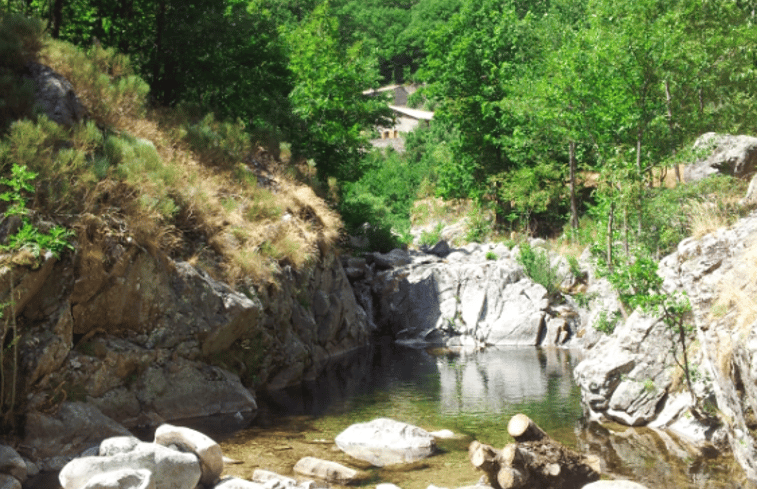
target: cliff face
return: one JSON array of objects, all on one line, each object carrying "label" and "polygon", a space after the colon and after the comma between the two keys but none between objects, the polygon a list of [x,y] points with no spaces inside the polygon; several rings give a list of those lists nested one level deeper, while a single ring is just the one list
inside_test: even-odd
[{"label": "cliff face", "polygon": [[586,409],[593,418],[614,420],[629,425],[667,428],[696,439],[728,445],[750,479],[757,479],[757,419],[754,414],[757,407],[757,270],[757,215],[752,214],[730,227],[699,238],[690,238],[680,243],[676,252],[663,259],[659,268],[667,290],[685,291],[692,305],[691,321],[696,329],[690,338],[690,370],[693,374],[695,393],[715,423],[704,424],[696,420],[689,411],[692,402],[670,351],[676,340],[657,318],[641,315],[638,311],[616,327],[613,334],[602,338],[587,351],[586,358],[576,369],[576,378],[581,387]]},{"label": "cliff face", "polygon": [[126,427],[168,420],[224,413],[251,412],[257,408],[249,387],[281,388],[317,374],[328,359],[367,343],[370,335],[365,314],[356,302],[339,260],[329,253],[305,271],[296,273],[284,267],[279,285],[259,290],[233,290],[187,262],[175,261],[157,251],[149,251],[103,228],[94,228],[83,234],[75,256],[60,262],[48,257],[37,269],[16,266],[2,270],[3,294],[7,299],[13,289],[20,332],[24,333],[19,342],[23,381],[29,401],[27,411],[48,411],[63,400],[86,401]]}]

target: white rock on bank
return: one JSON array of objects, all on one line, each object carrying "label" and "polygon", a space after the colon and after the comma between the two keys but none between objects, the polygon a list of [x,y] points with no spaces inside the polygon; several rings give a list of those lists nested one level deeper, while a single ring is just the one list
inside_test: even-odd
[{"label": "white rock on bank", "polygon": [[100,444],[98,452],[99,456],[112,456],[121,453],[127,453],[133,451],[137,445],[141,443],[138,438],[131,436],[118,436],[105,439]]},{"label": "white rock on bank", "polygon": [[587,484],[581,489],[648,489],[647,487],[641,484],[632,481],[626,480],[601,480],[603,481],[598,481]]},{"label": "white rock on bank", "polygon": [[413,462],[424,459],[432,455],[436,449],[436,439],[426,431],[418,427],[386,418],[379,418],[370,422],[355,424],[349,427],[336,437],[335,442],[340,449],[352,457],[369,462],[375,466],[382,467],[388,465]]},{"label": "white rock on bank", "polygon": [[63,468],[59,475],[59,482],[64,489],[84,489],[92,478],[102,474],[115,472],[126,469],[150,471],[155,481],[155,489],[195,489],[200,480],[201,472],[199,460],[195,454],[184,453],[151,443],[139,443],[132,452],[118,454],[108,457],[86,457],[74,459]]},{"label": "white rock on bank", "polygon": [[229,477],[223,479],[218,483],[214,487],[214,489],[264,489],[263,485],[255,482],[242,479],[234,477]]},{"label": "white rock on bank", "polygon": [[167,446],[174,444],[197,455],[199,459],[202,472],[201,483],[208,485],[212,485],[218,481],[223,471],[223,456],[221,448],[214,440],[200,432],[189,428],[176,426],[168,424],[163,424],[156,429],[155,436],[155,443],[160,445]]},{"label": "white rock on bank", "polygon": [[83,489],[155,489],[155,481],[151,472],[143,469],[124,469],[121,470],[99,474],[92,477],[83,487]]}]

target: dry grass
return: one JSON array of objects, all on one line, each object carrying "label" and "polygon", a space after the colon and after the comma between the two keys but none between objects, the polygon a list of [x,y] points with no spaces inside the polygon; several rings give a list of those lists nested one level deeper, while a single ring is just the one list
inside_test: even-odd
[{"label": "dry grass", "polygon": [[[36,206],[42,213],[68,216],[66,224],[80,231],[96,226],[120,235],[128,235],[147,248],[193,262],[215,276],[233,283],[252,284],[275,283],[280,266],[306,267],[337,242],[342,228],[339,216],[309,188],[288,177],[287,166],[263,149],[255,150],[241,123],[218,122],[210,116],[193,125],[184,113],[145,110],[146,84],[133,75],[126,58],[96,46],[86,54],[64,43],[50,40],[42,51],[41,60],[68,78],[92,119],[64,131],[48,121],[24,122],[14,133],[19,141],[10,141],[9,151],[27,152],[17,161],[30,161],[40,172]],[[104,138],[102,128],[107,126],[109,135]],[[95,221],[84,216],[99,216]]]},{"label": "dry grass", "polygon": [[414,204],[411,213],[411,221],[414,226],[423,226],[432,223],[441,222],[448,224],[464,219],[469,213],[475,204],[469,199],[454,199],[446,201],[437,197],[428,197],[428,198],[417,200]]}]

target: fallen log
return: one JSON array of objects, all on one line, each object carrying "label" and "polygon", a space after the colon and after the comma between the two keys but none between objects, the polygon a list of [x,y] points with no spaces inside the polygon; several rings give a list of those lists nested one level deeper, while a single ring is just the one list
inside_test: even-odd
[{"label": "fallen log", "polygon": [[477,441],[472,442],[469,448],[469,457],[473,465],[484,473],[490,485],[496,489],[522,489],[528,487],[539,487],[545,489],[578,489],[588,483],[599,479],[600,472],[599,459],[592,455],[587,456],[571,450],[551,438],[526,415],[518,414],[511,419],[508,425],[508,432],[516,441],[499,450]]}]

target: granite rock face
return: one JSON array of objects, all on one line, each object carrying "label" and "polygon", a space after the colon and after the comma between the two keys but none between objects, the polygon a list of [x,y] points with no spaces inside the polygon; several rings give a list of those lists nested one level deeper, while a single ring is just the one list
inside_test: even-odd
[{"label": "granite rock face", "polygon": [[[449,347],[481,347],[487,345],[538,345],[542,344],[563,345],[576,336],[577,314],[569,308],[552,308],[546,289],[525,276],[523,269],[514,259],[515,253],[503,245],[494,246],[473,244],[457,249],[443,249],[443,258],[432,248],[429,253],[394,250],[388,254],[374,253],[366,255],[364,267],[359,273],[354,273],[353,286],[356,290],[371,292],[358,294],[364,310],[373,312],[372,319],[379,331],[410,345],[441,345]],[[552,334],[548,335],[547,323],[556,318],[572,318],[561,323],[552,323]]]},{"label": "granite rock face", "polygon": [[658,273],[663,277],[665,291],[686,293],[692,307],[691,322],[695,328],[688,338],[689,344],[698,343],[698,349],[690,353],[690,367],[696,374],[693,386],[698,405],[711,406],[718,416],[719,423],[701,423],[689,414],[694,403],[690,393],[682,387],[674,387],[674,379],[682,374],[671,353],[676,340],[659,319],[636,311],[625,320],[620,319],[612,335],[604,335],[590,345],[583,360],[575,369],[575,377],[581,388],[584,406],[591,418],[612,420],[629,425],[644,425],[657,428],[667,428],[699,443],[728,444],[749,479],[757,479],[757,441],[753,437],[754,420],[751,414],[757,406],[757,323],[754,318],[757,290],[757,247],[753,244],[757,238],[757,215],[753,214],[738,221],[732,226],[701,237],[683,240],[675,252],[661,260]]},{"label": "granite rock face", "polygon": [[757,169],[757,138],[744,135],[717,134],[711,132],[704,134],[697,139],[693,146],[694,151],[703,155],[701,159],[687,166],[684,171],[684,180],[689,181],[700,180],[714,174],[723,174],[743,178],[751,177]]}]

